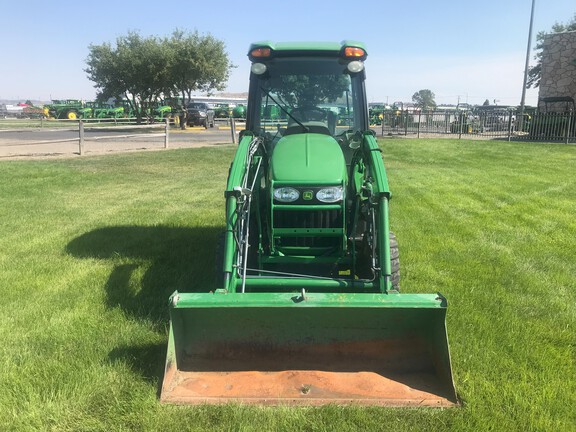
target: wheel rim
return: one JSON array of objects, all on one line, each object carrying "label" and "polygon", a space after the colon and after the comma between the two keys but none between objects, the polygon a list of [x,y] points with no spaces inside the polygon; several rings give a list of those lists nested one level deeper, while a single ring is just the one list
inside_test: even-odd
[{"label": "wheel rim", "polygon": [[68,112],[67,117],[67,118],[72,120],[77,119],[77,114],[74,112]]}]

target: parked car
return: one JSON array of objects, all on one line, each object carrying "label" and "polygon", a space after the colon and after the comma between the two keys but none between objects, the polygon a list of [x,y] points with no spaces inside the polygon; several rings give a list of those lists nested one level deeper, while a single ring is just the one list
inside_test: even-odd
[{"label": "parked car", "polygon": [[206,128],[210,127],[214,127],[214,121],[215,115],[214,110],[206,103],[196,102],[192,102],[187,105],[187,124],[190,126],[195,126],[200,125]]}]

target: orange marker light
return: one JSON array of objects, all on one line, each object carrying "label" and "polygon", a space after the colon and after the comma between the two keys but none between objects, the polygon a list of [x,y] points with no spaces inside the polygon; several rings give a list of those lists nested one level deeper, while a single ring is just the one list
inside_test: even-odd
[{"label": "orange marker light", "polygon": [[362,48],[354,47],[345,47],[344,53],[345,57],[351,57],[356,58],[365,56],[365,52]]},{"label": "orange marker light", "polygon": [[252,50],[250,54],[253,57],[260,57],[258,58],[265,57],[269,57],[271,53],[271,49],[270,48],[266,48],[262,47],[264,48],[257,48]]}]

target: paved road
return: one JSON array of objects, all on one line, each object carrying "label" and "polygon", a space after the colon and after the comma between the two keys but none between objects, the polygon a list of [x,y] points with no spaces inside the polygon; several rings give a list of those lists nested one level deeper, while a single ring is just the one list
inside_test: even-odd
[{"label": "paved road", "polygon": [[[44,129],[27,130],[23,129],[18,131],[0,131],[0,158],[13,158],[47,156],[67,156],[71,157],[79,155],[78,130]],[[164,128],[127,129],[120,126],[110,130],[85,129],[84,155],[123,151],[164,149],[164,136],[147,136],[147,134],[160,134],[164,133]],[[232,136],[229,128],[189,128],[184,131],[172,128],[169,134],[169,148],[178,148],[197,147],[209,145],[232,144]],[[66,142],[44,143],[44,141],[70,140]],[[120,134],[121,138],[111,138]],[[130,137],[126,135],[137,135]]]}]

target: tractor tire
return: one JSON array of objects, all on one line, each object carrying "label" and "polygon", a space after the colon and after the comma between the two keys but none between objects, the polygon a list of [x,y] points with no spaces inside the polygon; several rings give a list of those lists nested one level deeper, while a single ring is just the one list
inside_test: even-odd
[{"label": "tractor tire", "polygon": [[398,242],[394,233],[390,231],[389,234],[390,247],[391,269],[391,280],[393,289],[399,292],[400,290],[400,268],[399,251]]},{"label": "tractor tire", "polygon": [[74,111],[70,111],[66,113],[66,118],[72,120],[76,120],[78,118],[78,114]]}]

